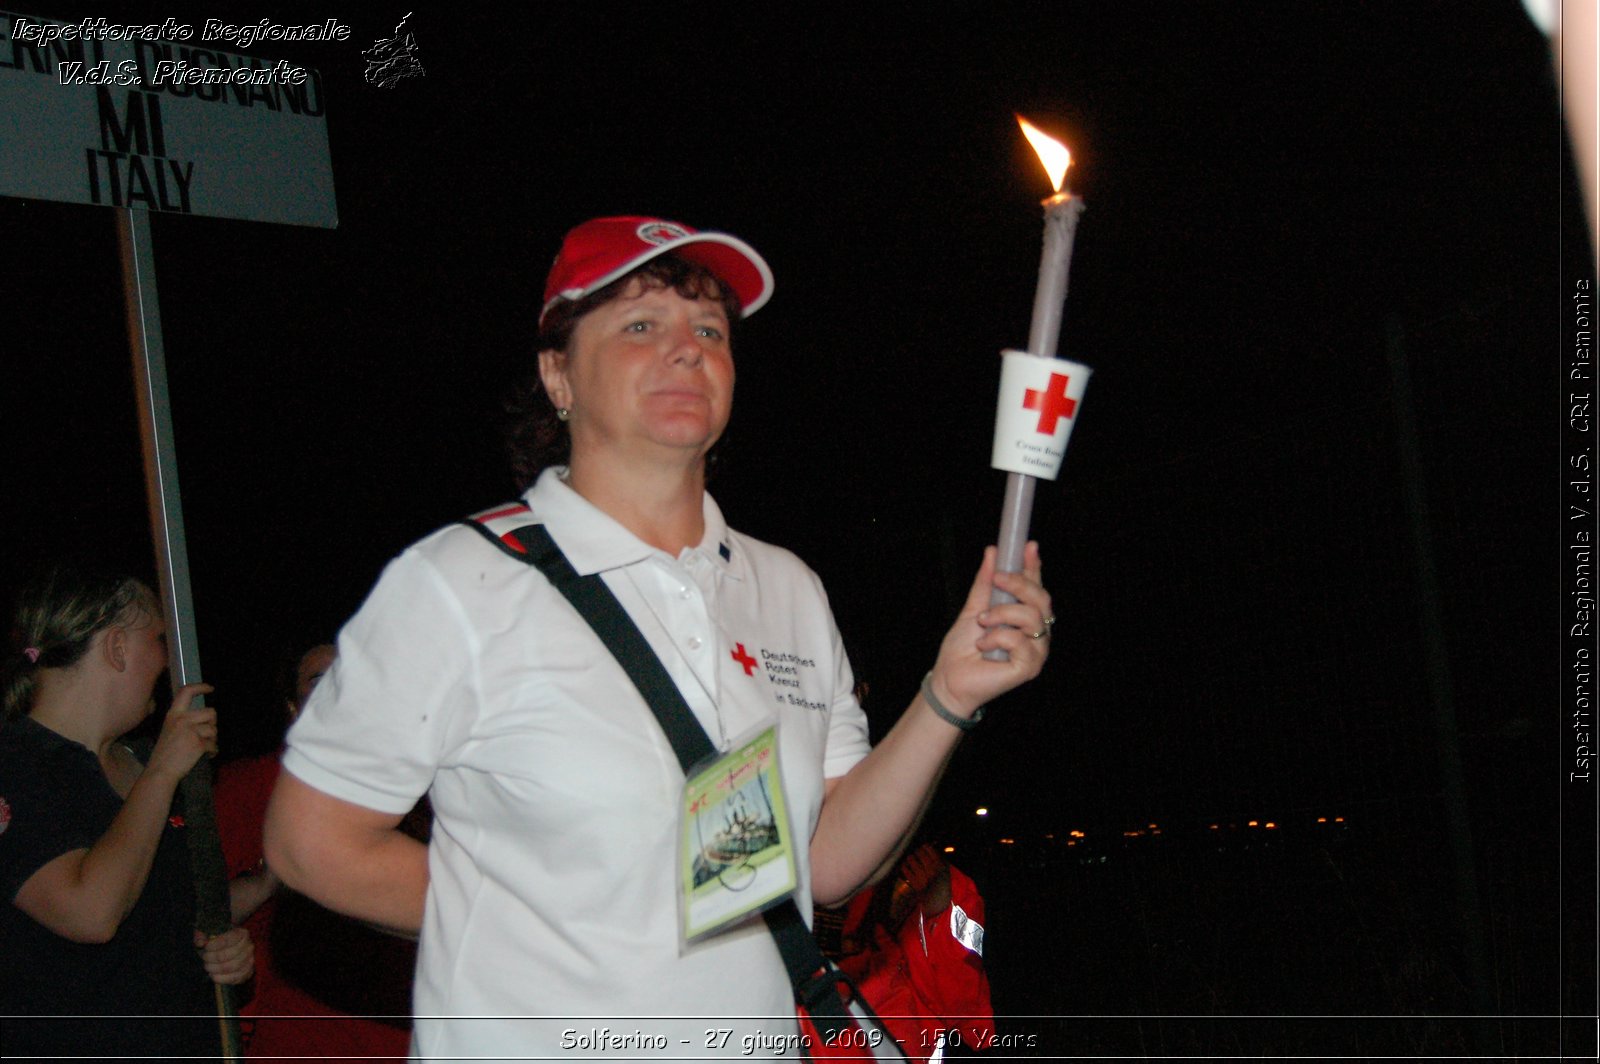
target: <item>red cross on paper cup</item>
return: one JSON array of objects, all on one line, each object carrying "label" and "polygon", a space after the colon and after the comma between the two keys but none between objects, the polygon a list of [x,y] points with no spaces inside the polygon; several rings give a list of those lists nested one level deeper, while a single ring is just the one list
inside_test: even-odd
[{"label": "red cross on paper cup", "polygon": [[1067,396],[1065,390],[1071,378],[1067,375],[1051,373],[1046,388],[1040,390],[1026,389],[1023,405],[1025,409],[1040,411],[1037,431],[1041,434],[1054,436],[1059,419],[1063,417],[1070,418],[1076,410],[1077,400]]},{"label": "red cross on paper cup", "polygon": [[1003,357],[992,458],[993,468],[1053,480],[1058,474],[1072,428],[1081,409],[1083,393],[1091,370],[1082,364],[1061,359],[1046,359],[1015,351],[1005,351]]}]

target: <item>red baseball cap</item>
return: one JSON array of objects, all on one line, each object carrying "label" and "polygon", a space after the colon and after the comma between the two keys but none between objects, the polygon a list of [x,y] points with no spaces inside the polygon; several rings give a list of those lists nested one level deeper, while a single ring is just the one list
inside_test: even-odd
[{"label": "red baseball cap", "polygon": [[679,223],[641,215],[593,219],[569,231],[547,278],[540,320],[561,300],[579,300],[653,258],[669,252],[709,270],[738,297],[745,318],[770,300],[774,284],[770,267],[752,247],[729,234],[699,231]]}]

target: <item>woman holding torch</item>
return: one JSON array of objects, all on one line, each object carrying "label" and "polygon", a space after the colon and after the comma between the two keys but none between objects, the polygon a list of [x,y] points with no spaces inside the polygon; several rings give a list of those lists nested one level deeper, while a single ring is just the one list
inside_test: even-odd
[{"label": "woman holding torch", "polygon": [[[290,885],[342,912],[420,934],[414,1054],[426,1059],[489,1055],[748,1055],[758,1047],[801,1046],[788,978],[773,939],[753,913],[714,934],[687,934],[681,913],[692,903],[682,868],[685,774],[661,727],[608,648],[541,573],[501,556],[473,530],[453,525],[421,541],[391,563],[362,609],[340,635],[338,660],[294,728],[267,824],[268,859]],[[539,335],[539,394],[518,437],[517,467],[532,480],[523,503],[578,574],[598,577],[640,631],[717,752],[734,757],[747,733],[776,725],[779,794],[766,796],[794,825],[794,899],[802,910],[843,902],[896,859],[956,744],[988,702],[1040,672],[1053,619],[1034,544],[1019,574],[996,573],[991,548],[919,692],[885,740],[870,750],[848,663],[817,577],[790,553],[731,531],[705,488],[707,455],[728,422],[735,380],[731,329],[772,294],[768,265],[742,240],[652,218],[594,219],[569,233],[548,279]],[[437,819],[429,848],[398,832],[399,820],[429,790]],[[990,608],[991,585],[1018,601]]]}]

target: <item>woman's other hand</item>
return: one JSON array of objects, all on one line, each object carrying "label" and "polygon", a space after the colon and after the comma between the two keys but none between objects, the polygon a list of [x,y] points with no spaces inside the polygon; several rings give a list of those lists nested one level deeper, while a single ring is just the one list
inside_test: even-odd
[{"label": "woman's other hand", "polygon": [[248,981],[254,973],[254,947],[246,929],[235,927],[221,934],[208,936],[197,929],[194,934],[194,941],[201,954],[201,959],[208,975],[216,984],[237,985]]},{"label": "woman's other hand", "polygon": [[198,683],[184,686],[179,690],[167,715],[145,771],[181,780],[204,754],[215,754],[217,750],[217,713],[213,707],[190,708],[196,698],[213,690],[210,684]]}]

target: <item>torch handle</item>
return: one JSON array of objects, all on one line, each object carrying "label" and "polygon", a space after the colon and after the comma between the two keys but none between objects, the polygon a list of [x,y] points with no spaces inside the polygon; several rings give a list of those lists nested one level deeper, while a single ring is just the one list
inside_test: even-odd
[{"label": "torch handle", "polygon": [[[1044,201],[1044,231],[1038,280],[1030,326],[1028,353],[1043,358],[1053,358],[1056,354],[1067,292],[1069,272],[1077,224],[1084,205],[1082,200],[1062,191]],[[997,543],[997,570],[1007,572],[1020,571],[1029,528],[1037,478],[1013,472],[1008,474]],[[990,606],[1013,603],[1016,598],[995,587],[991,593]],[[991,650],[984,655],[987,660],[1004,661],[1010,657],[1005,650]]]},{"label": "torch handle", "polygon": [[[1004,572],[1016,572],[1021,570],[1024,549],[1028,536],[1031,513],[1037,479],[1024,474],[1008,473],[1002,509],[1001,524],[997,546],[998,550],[997,569]],[[991,593],[991,606],[1017,601],[1009,594],[995,587]]]},{"label": "torch handle", "polygon": [[[1007,478],[997,550],[997,571],[1016,572],[1022,568],[1022,558],[1027,538],[1035,487],[1036,478],[1024,474],[1010,473]],[[990,607],[1016,602],[1015,597],[997,587],[992,587]],[[984,652],[985,660],[998,661],[1010,660],[1008,652],[1002,648]]]}]

